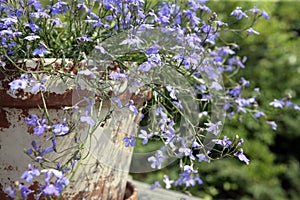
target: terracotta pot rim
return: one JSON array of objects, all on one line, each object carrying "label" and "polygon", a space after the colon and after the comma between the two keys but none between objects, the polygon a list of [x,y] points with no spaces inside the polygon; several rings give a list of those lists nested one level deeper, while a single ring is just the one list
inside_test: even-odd
[{"label": "terracotta pot rim", "polygon": [[[138,200],[138,191],[136,187],[132,182],[128,181],[127,180],[126,187],[126,192],[124,199],[125,200]],[[127,197],[126,195],[128,195],[129,194],[131,196]],[[128,191],[131,193],[127,193]]]}]

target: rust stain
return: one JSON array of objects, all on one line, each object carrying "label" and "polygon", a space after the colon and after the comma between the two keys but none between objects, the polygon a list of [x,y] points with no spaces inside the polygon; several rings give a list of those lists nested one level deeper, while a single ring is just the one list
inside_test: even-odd
[{"label": "rust stain", "polygon": [[13,171],[14,170],[13,166],[10,165],[5,167],[2,169],[8,171]]},{"label": "rust stain", "polygon": [[7,119],[6,111],[4,109],[0,108],[0,130],[3,128],[9,128],[11,124],[10,123]]}]

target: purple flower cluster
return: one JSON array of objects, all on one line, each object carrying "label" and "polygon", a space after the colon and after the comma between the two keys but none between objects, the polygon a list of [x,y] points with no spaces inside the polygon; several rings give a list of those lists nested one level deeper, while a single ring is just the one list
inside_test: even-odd
[{"label": "purple flower cluster", "polygon": [[26,88],[30,88],[30,92],[32,93],[36,93],[36,92],[41,90],[42,91],[46,91],[46,86],[43,84],[48,80],[44,79],[40,82],[38,82],[32,78],[27,75],[29,74],[22,74],[19,79],[16,79],[9,83],[10,89],[13,94],[14,94],[19,90],[25,90]]},{"label": "purple flower cluster", "polygon": [[19,184],[18,190],[15,188],[10,186],[5,189],[6,192],[10,197],[15,198],[18,196],[17,192],[19,192],[22,199],[27,199],[28,195],[34,192],[38,192],[36,199],[39,199],[42,195],[45,196],[49,197],[53,195],[57,197],[61,195],[65,187],[69,184],[69,180],[65,177],[64,176],[62,172],[55,169],[44,169],[40,171],[29,164],[28,166],[28,170],[23,173],[20,178],[25,179],[27,183],[31,183],[33,181],[34,177],[38,177],[42,173],[44,173],[44,180],[45,184],[39,186],[40,188],[36,191],[31,190],[27,186],[23,184]]}]

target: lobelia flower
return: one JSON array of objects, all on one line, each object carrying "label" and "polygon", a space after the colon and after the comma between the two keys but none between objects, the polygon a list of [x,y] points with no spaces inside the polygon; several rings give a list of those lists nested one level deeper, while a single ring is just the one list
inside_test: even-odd
[{"label": "lobelia flower", "polygon": [[20,178],[23,179],[25,179],[27,183],[28,182],[32,182],[34,176],[35,177],[36,177],[40,175],[40,174],[39,170],[32,167],[31,164],[28,164],[28,170],[24,172],[23,173]]},{"label": "lobelia flower", "polygon": [[54,134],[57,136],[62,136],[68,133],[70,129],[66,124],[66,120],[65,118],[63,123],[59,123],[55,125],[52,126]]},{"label": "lobelia flower", "polygon": [[32,41],[36,40],[40,38],[40,36],[32,34],[32,35],[24,37],[25,40]]},{"label": "lobelia flower", "polygon": [[171,86],[172,85],[167,85],[166,88],[169,92],[171,98],[175,100],[177,100],[176,94],[178,93],[178,92],[175,87]]},{"label": "lobelia flower", "polygon": [[180,174],[180,178],[175,182],[176,186],[180,186],[184,184],[188,187],[195,186],[197,181],[199,185],[203,183],[199,176],[197,176],[193,175],[198,173],[198,171],[193,169],[193,164],[191,165],[185,165],[184,168],[184,172]]},{"label": "lobelia flower", "polygon": [[160,181],[155,181],[152,185],[151,183],[150,189],[153,190],[156,188],[161,188],[162,187],[160,183],[158,182]]},{"label": "lobelia flower", "polygon": [[260,111],[258,111],[254,113],[254,117],[257,118],[262,117],[260,116],[265,116],[265,113]]},{"label": "lobelia flower", "polygon": [[264,10],[263,9],[261,14],[267,21],[269,18],[269,17],[268,13]]},{"label": "lobelia flower", "polygon": [[31,114],[29,119],[29,117],[25,117],[25,121],[28,126],[34,126],[38,125],[38,120],[40,120],[36,115],[32,114]]},{"label": "lobelia flower", "polygon": [[207,130],[209,132],[213,133],[214,135],[218,135],[221,130],[219,130],[219,126],[222,126],[222,122],[220,121],[218,121],[218,122],[214,124],[215,123],[209,122],[210,123],[205,123],[205,125],[209,128],[204,129]]},{"label": "lobelia flower", "polygon": [[55,142],[57,141],[52,141],[52,146],[51,146],[44,148],[38,147],[36,141],[34,140],[31,142],[32,148],[28,148],[26,152],[28,155],[32,155],[34,156],[36,161],[42,163],[40,162],[44,162],[44,160],[43,156],[46,154],[53,152],[53,149],[54,151],[56,145]]},{"label": "lobelia flower", "polygon": [[248,35],[254,34],[259,35],[260,33],[256,31],[251,27],[250,28],[246,30]]},{"label": "lobelia flower", "polygon": [[122,73],[121,73],[119,68],[118,67],[117,72],[114,71],[109,74],[109,78],[111,78],[113,80],[117,80],[127,78],[126,72]]},{"label": "lobelia flower", "polygon": [[237,20],[239,20],[243,18],[243,17],[248,18],[247,14],[241,10],[243,8],[239,7],[235,7],[237,8],[233,11],[232,11],[230,15],[233,16],[235,16]]},{"label": "lobelia flower", "polygon": [[169,175],[164,175],[163,182],[164,182],[166,186],[165,187],[166,189],[170,189],[172,184],[174,184],[174,180],[170,180],[168,176]]},{"label": "lobelia flower", "polygon": [[133,112],[137,115],[139,114],[139,112],[136,107],[135,108],[134,102],[135,101],[131,100],[130,101],[127,105],[127,106],[129,109],[129,110]]},{"label": "lobelia flower", "polygon": [[223,136],[225,137],[221,140],[220,139],[216,139],[212,140],[215,144],[218,144],[226,148],[228,148],[232,143],[227,136]]},{"label": "lobelia flower", "polygon": [[96,124],[93,118],[89,116],[80,116],[80,121],[88,124],[91,126],[94,126]]},{"label": "lobelia flower", "polygon": [[277,130],[277,126],[276,122],[272,121],[267,121],[267,123],[271,125],[273,130]]},{"label": "lobelia flower", "polygon": [[275,100],[271,102],[268,104],[276,108],[283,108],[285,104],[283,100],[281,100],[273,99]]},{"label": "lobelia flower", "polygon": [[44,55],[49,54],[51,53],[46,49],[46,48],[41,45],[39,45],[39,47],[35,49],[32,53],[32,55],[37,56],[44,57]]},{"label": "lobelia flower", "polygon": [[6,194],[10,197],[15,199],[16,197],[16,189],[13,187],[10,186],[6,187],[4,191],[5,191]]},{"label": "lobelia flower", "polygon": [[113,97],[110,99],[117,103],[119,108],[122,108],[123,106],[121,100],[117,97]]},{"label": "lobelia flower", "polygon": [[50,126],[46,124],[46,120],[44,118],[43,120],[39,120],[37,121],[37,125],[34,129],[34,134],[38,136],[41,136],[45,131],[45,130],[50,128]]},{"label": "lobelia flower", "polygon": [[152,134],[148,134],[147,131],[143,130],[141,130],[139,136],[138,137],[142,139],[143,139],[142,144],[144,145],[148,143],[149,138],[151,138]]},{"label": "lobelia flower", "polygon": [[135,137],[131,135],[131,136],[128,137],[127,135],[123,140],[124,144],[125,142],[125,147],[129,147],[130,146],[134,147],[135,145]]},{"label": "lobelia flower", "polygon": [[[54,169],[44,169],[40,171],[43,173],[44,173],[45,179],[44,178],[45,184],[46,185],[41,188],[41,193],[37,195],[37,199],[42,195],[50,196],[53,195],[57,196],[61,195],[64,189],[68,184],[69,186],[69,180],[65,177],[61,171]],[[54,177],[56,180],[54,182],[49,180],[53,179]]]},{"label": "lobelia flower", "polygon": [[184,156],[188,156],[191,160],[195,160],[195,158],[193,154],[193,152],[190,148],[182,147],[178,149],[179,153],[183,154]]},{"label": "lobelia flower", "polygon": [[180,100],[178,101],[173,101],[172,103],[179,109],[183,109],[183,107]]},{"label": "lobelia flower", "polygon": [[[209,163],[210,161],[210,160],[204,153],[200,153],[196,155],[198,157],[198,161],[200,162],[204,161]],[[210,152],[207,152],[208,155]]]},{"label": "lobelia flower", "polygon": [[42,91],[46,91],[46,86],[44,84],[47,80],[48,79],[43,79],[40,83],[36,83],[35,85],[30,88],[30,92],[33,93],[35,93],[40,90]]},{"label": "lobelia flower", "polygon": [[54,4],[53,5],[50,9],[51,14],[54,16],[58,15],[56,14],[61,14],[66,12],[68,11],[68,7],[66,2],[60,1]]},{"label": "lobelia flower", "polygon": [[240,149],[239,151],[234,154],[234,156],[238,157],[240,161],[242,161],[246,163],[248,165],[250,160],[243,154],[243,149]]},{"label": "lobelia flower", "polygon": [[80,42],[83,43],[92,41],[92,39],[85,36],[83,36],[75,38]]},{"label": "lobelia flower", "polygon": [[29,75],[25,74],[22,74],[20,78],[13,81],[9,83],[10,89],[14,95],[16,91],[16,90],[21,89],[23,90],[27,88],[27,87],[32,81],[32,79],[27,76]]},{"label": "lobelia flower", "polygon": [[21,184],[19,184],[19,188],[20,194],[22,199],[27,199],[28,195],[34,192],[34,191],[28,188],[28,187]]},{"label": "lobelia flower", "polygon": [[161,150],[157,150],[157,151],[154,156],[152,156],[148,158],[148,162],[149,162],[153,163],[151,164],[151,168],[154,168],[161,169],[161,166],[163,161],[166,157],[164,156],[162,151]]},{"label": "lobelia flower", "polygon": [[258,9],[257,6],[255,6],[251,9],[249,9],[249,11],[255,14],[259,13],[260,11],[259,7]]},{"label": "lobelia flower", "polygon": [[299,106],[295,104],[294,105],[293,110],[295,110],[300,111],[300,106]]}]

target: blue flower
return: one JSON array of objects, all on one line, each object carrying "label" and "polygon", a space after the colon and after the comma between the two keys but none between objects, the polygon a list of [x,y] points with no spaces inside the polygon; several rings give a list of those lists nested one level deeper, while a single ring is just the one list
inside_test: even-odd
[{"label": "blue flower", "polygon": [[232,16],[232,15],[236,17],[237,20],[239,20],[243,18],[243,17],[248,18],[248,17],[245,12],[244,13],[241,9],[243,8],[239,7],[235,7],[237,8],[233,11],[232,11],[230,15]]},{"label": "blue flower", "polygon": [[173,101],[172,103],[179,109],[183,109],[183,107],[181,103],[181,101]]},{"label": "blue flower", "polygon": [[300,111],[300,107],[296,104],[294,104],[293,110],[295,110]]},{"label": "blue flower", "polygon": [[155,181],[151,186],[150,189],[152,190],[156,188],[161,188],[161,183],[160,185],[159,181]]},{"label": "blue flower", "polygon": [[28,3],[28,5],[33,5],[35,10],[37,11],[42,10],[43,6],[42,8],[42,5],[41,5],[39,0],[30,0]]},{"label": "blue flower", "polygon": [[258,111],[254,113],[254,117],[257,118],[262,117],[260,116],[265,116],[265,113],[260,111]]},{"label": "blue flower", "polygon": [[34,129],[34,134],[38,136],[40,136],[44,133],[45,129],[49,129],[51,127],[46,124],[46,120],[44,118],[40,123],[40,121],[41,120],[37,121],[37,125]]},{"label": "blue flower", "polygon": [[264,10],[263,9],[261,14],[267,21],[269,18],[269,17],[268,13]]},{"label": "blue flower", "polygon": [[240,83],[243,84],[241,85],[246,87],[249,86],[250,82],[243,77],[242,77],[240,81]]},{"label": "blue flower", "polygon": [[184,156],[188,156],[191,160],[195,160],[195,158],[193,154],[193,152],[190,148],[182,147],[180,148],[179,149],[179,153],[183,154]]},{"label": "blue flower", "polygon": [[283,108],[285,104],[286,103],[282,100],[273,99],[275,100],[273,101],[268,104],[276,108]]},{"label": "blue flower", "polygon": [[44,160],[43,156],[46,154],[53,152],[53,151],[55,147],[53,141],[52,142],[52,146],[51,146],[44,148],[38,147],[36,141],[32,140],[34,141],[31,142],[32,148],[28,148],[26,152],[28,155],[32,155],[32,153],[35,157],[35,160],[39,162],[43,162]]},{"label": "blue flower", "polygon": [[92,117],[88,116],[81,116],[80,119],[80,121],[88,124],[91,126],[94,126],[95,124],[95,122]]},{"label": "blue flower", "polygon": [[64,135],[68,133],[70,129],[66,124],[65,119],[63,123],[59,123],[52,126],[53,128],[54,133],[56,136],[60,136]]},{"label": "blue flower", "polygon": [[124,72],[125,73],[121,73],[119,68],[118,67],[117,72],[114,71],[109,74],[109,78],[111,78],[113,80],[117,80],[122,79],[127,77],[126,73]]},{"label": "blue flower", "polygon": [[267,123],[271,125],[273,130],[277,130],[277,126],[276,122],[272,121],[267,121]]},{"label": "blue flower", "polygon": [[27,198],[29,194],[34,192],[34,191],[29,189],[28,187],[21,184],[19,184],[19,189],[21,196],[22,199],[27,199]]},{"label": "blue flower", "polygon": [[117,103],[119,108],[122,108],[123,106],[121,100],[117,97],[113,97],[110,99]]},{"label": "blue flower", "polygon": [[156,64],[150,61],[147,61],[139,65],[138,70],[141,71],[147,72],[156,66]]},{"label": "blue flower", "polygon": [[36,126],[39,119],[36,115],[32,114],[31,113],[30,118],[26,117],[25,116],[25,121],[28,126]]},{"label": "blue flower", "polygon": [[22,90],[26,89],[26,88],[28,85],[28,81],[29,80],[25,79],[19,78],[21,79],[17,79],[9,83],[10,89],[12,92],[14,94],[16,90],[20,89],[24,89]]},{"label": "blue flower", "polygon": [[29,41],[33,41],[40,38],[38,35],[33,35],[32,33],[32,35],[24,37],[24,39]]},{"label": "blue flower", "polygon": [[196,13],[190,10],[187,10],[186,13],[185,13],[188,18],[192,24],[193,25],[198,25],[200,22],[200,18],[197,17]]},{"label": "blue flower", "polygon": [[[44,169],[40,171],[43,173],[44,173],[45,178],[44,180],[46,184],[42,187],[42,191],[41,192],[38,196],[44,195],[49,196],[53,195],[57,196],[61,195],[64,189],[69,183],[69,181],[64,175],[61,171],[54,169]],[[57,179],[53,182],[52,180],[50,183],[50,181],[53,176]]]},{"label": "blue flower", "polygon": [[30,13],[30,18],[34,18],[38,19],[43,18],[50,18],[50,17],[46,12],[42,11],[37,11],[39,12],[34,12]]},{"label": "blue flower", "polygon": [[226,148],[228,148],[232,143],[227,136],[224,136],[223,140],[217,139],[211,140],[216,144],[218,144]]},{"label": "blue flower", "polygon": [[37,55],[41,57],[45,57],[43,56],[50,53],[50,52],[44,48],[44,47],[40,45],[39,47],[35,49],[32,53],[32,55],[37,56]]},{"label": "blue flower", "polygon": [[246,30],[248,35],[254,34],[259,35],[260,33],[256,31],[251,27],[250,28]]},{"label": "blue flower", "polygon": [[23,179],[27,180],[25,181],[28,182],[32,182],[33,177],[36,177],[40,175],[40,174],[39,170],[34,168],[29,164],[28,165],[28,171],[23,172],[23,173],[20,178]]},{"label": "blue flower", "polygon": [[157,54],[161,48],[159,45],[155,45],[151,46],[151,47],[147,49],[146,54],[147,55],[153,54]]},{"label": "blue flower", "polygon": [[222,123],[223,122],[219,121],[218,122],[214,124],[214,123],[211,122],[207,123],[203,123],[209,128],[204,129],[207,130],[209,132],[213,133],[214,135],[218,135],[221,130],[219,128],[220,125],[221,127]]},{"label": "blue flower", "polygon": [[251,9],[249,9],[249,11],[255,14],[260,12],[260,9],[256,7],[258,6],[255,6]]},{"label": "blue flower", "polygon": [[170,180],[168,176],[166,175],[164,175],[163,182],[167,185],[165,187],[166,189],[170,189],[172,184],[174,183],[174,180]]},{"label": "blue flower", "polygon": [[149,162],[153,163],[151,164],[151,168],[154,168],[161,169],[161,166],[163,161],[166,157],[164,156],[162,151],[160,150],[158,150],[155,154],[155,155],[148,158],[148,162]]},{"label": "blue flower", "polygon": [[83,36],[75,38],[80,42],[83,43],[87,42],[92,41],[92,39],[85,36]]},{"label": "blue flower", "polygon": [[[196,155],[198,157],[198,161],[200,162],[205,161],[206,162],[210,162],[209,158],[203,153],[200,153]],[[209,152],[206,153],[209,154]]]},{"label": "blue flower", "polygon": [[240,161],[242,161],[246,163],[248,165],[250,160],[243,154],[243,149],[240,149],[239,151],[234,154],[234,156],[238,157]]},{"label": "blue flower", "polygon": [[46,91],[46,86],[44,84],[46,81],[46,79],[43,79],[41,82],[36,84],[30,88],[30,92],[33,93],[34,93],[40,90],[45,91]]},{"label": "blue flower", "polygon": [[234,97],[238,97],[240,94],[242,89],[243,88],[239,85],[235,87],[229,91],[230,92],[228,93]]},{"label": "blue flower", "polygon": [[134,146],[135,146],[135,137],[131,135],[131,136],[128,137],[127,135],[123,140],[124,144],[125,142],[125,147]]},{"label": "blue flower", "polygon": [[127,106],[129,109],[129,110],[133,112],[134,112],[137,116],[139,112],[135,106],[133,100],[129,100],[131,101],[127,104]]},{"label": "blue flower", "polygon": [[10,197],[15,199],[16,197],[16,189],[13,187],[9,186],[5,188],[5,193],[9,194],[8,195],[9,197],[10,195]]},{"label": "blue flower", "polygon": [[58,14],[61,14],[68,11],[68,7],[66,2],[60,1],[56,3],[50,8],[51,15],[52,14],[54,16]]},{"label": "blue flower", "polygon": [[176,94],[178,93],[178,92],[174,86],[168,85],[167,84],[166,88],[169,92],[171,98],[175,100],[177,100]]},{"label": "blue flower", "polygon": [[39,30],[40,29],[38,25],[32,23],[29,23],[25,24],[25,27],[29,27],[34,34],[37,30]]},{"label": "blue flower", "polygon": [[147,131],[143,130],[141,130],[139,136],[138,137],[144,140],[142,142],[143,145],[147,144],[149,139],[152,135],[153,134],[147,134]]},{"label": "blue flower", "polygon": [[42,191],[45,195],[49,196],[53,195],[58,196],[60,195],[60,192],[58,188],[52,184],[49,184],[45,186],[45,188],[44,186]]}]

